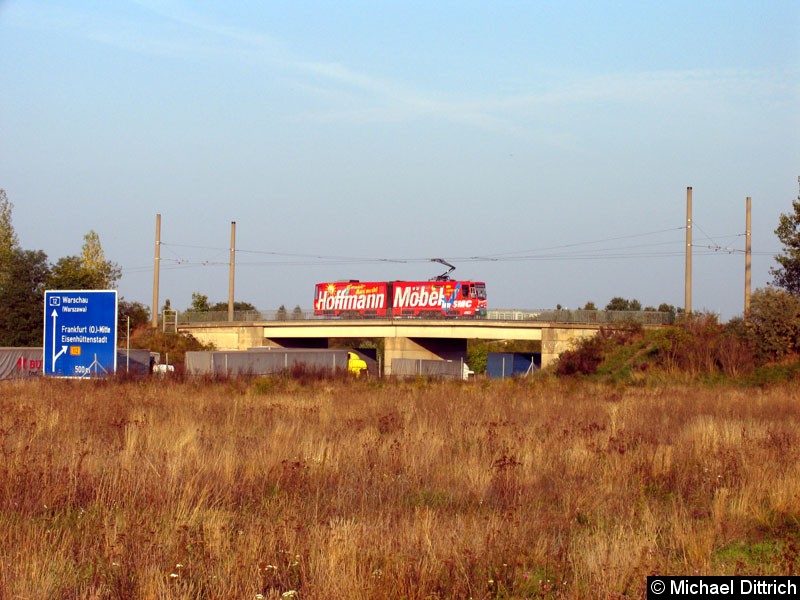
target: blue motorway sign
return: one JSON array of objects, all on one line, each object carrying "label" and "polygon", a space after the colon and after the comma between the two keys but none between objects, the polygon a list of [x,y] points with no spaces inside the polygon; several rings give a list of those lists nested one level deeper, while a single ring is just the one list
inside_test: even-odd
[{"label": "blue motorway sign", "polygon": [[45,292],[44,305],[44,329],[43,372],[45,376],[66,377],[88,377],[103,376],[115,373],[117,364],[117,290],[56,290]]}]

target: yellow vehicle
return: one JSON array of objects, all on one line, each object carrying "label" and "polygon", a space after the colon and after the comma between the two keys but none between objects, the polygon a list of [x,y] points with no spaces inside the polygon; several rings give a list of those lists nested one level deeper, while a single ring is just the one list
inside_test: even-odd
[{"label": "yellow vehicle", "polygon": [[348,371],[358,377],[363,373],[367,372],[367,364],[358,354],[354,352],[348,351]]}]

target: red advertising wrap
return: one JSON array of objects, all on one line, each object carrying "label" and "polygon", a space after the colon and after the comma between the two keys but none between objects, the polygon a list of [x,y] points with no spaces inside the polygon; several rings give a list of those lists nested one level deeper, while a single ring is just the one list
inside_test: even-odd
[{"label": "red advertising wrap", "polygon": [[387,282],[365,282],[351,281],[349,282],[321,283],[316,285],[316,289],[314,306],[315,314],[324,315],[339,315],[343,313],[355,312],[363,315],[386,316],[389,303],[387,301]]},{"label": "red advertising wrap", "polygon": [[315,314],[333,316],[418,317],[433,316],[472,317],[485,316],[487,305],[485,282],[449,281],[407,282],[403,281],[379,282],[342,281],[316,284],[314,307]]}]

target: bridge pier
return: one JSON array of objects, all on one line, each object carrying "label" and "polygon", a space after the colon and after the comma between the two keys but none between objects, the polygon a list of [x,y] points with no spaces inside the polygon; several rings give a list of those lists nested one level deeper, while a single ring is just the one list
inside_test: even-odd
[{"label": "bridge pier", "polygon": [[[250,348],[264,345],[263,328],[259,328],[245,325],[243,326],[211,327],[188,331],[190,332],[202,343],[212,343],[216,349],[223,350],[246,350]],[[179,328],[179,330],[185,331],[185,329]]]},{"label": "bridge pier", "polygon": [[448,338],[424,338],[386,337],[384,343],[384,353],[383,370],[385,375],[392,375],[392,359],[439,360],[466,361],[467,353],[467,343],[466,339]]},{"label": "bridge pier", "polygon": [[558,360],[559,356],[565,351],[574,349],[576,345],[581,339],[594,336],[598,333],[598,328],[560,328],[552,327],[542,330],[542,368],[546,368]]}]

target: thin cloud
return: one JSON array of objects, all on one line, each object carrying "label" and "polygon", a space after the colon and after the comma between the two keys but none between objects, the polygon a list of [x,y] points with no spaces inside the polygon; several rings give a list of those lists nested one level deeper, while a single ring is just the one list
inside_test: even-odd
[{"label": "thin cloud", "polygon": [[[424,118],[438,118],[470,125],[481,129],[511,133],[518,132],[518,128],[510,121],[481,109],[481,103],[446,100],[433,93],[415,88],[407,84],[361,72],[339,63],[308,60],[298,57],[270,36],[227,25],[222,25],[186,9],[176,10],[174,6],[165,7],[163,3],[144,0],[137,3],[163,17],[226,41],[222,48],[231,52],[230,44],[241,54],[247,54],[250,60],[259,61],[312,78],[318,85],[307,85],[306,89],[316,93],[321,97],[337,97],[347,108],[322,110],[304,114],[304,118],[320,121],[339,120],[360,120],[369,122],[394,121]],[[324,86],[324,82],[335,84],[334,90]]]},{"label": "thin cloud", "polygon": [[27,6],[14,19],[39,28],[69,30],[100,43],[127,51],[184,60],[224,58],[266,65],[294,75],[297,81],[295,89],[304,91],[319,100],[321,108],[304,110],[297,118],[320,121],[401,122],[405,120],[434,119],[461,124],[481,130],[517,136],[530,134],[531,124],[547,118],[557,108],[604,103],[617,106],[646,105],[665,105],[670,102],[727,103],[737,98],[750,103],[755,98],[778,107],[792,106],[798,98],[798,74],[779,71],[695,70],[612,73],[599,76],[560,75],[536,83],[538,90],[528,93],[487,95],[470,97],[417,88],[412,84],[370,74],[340,63],[311,60],[298,56],[272,35],[220,23],[189,8],[155,0],[137,0],[135,4],[145,10],[139,19],[123,22],[94,14],[80,13],[63,8]]}]

